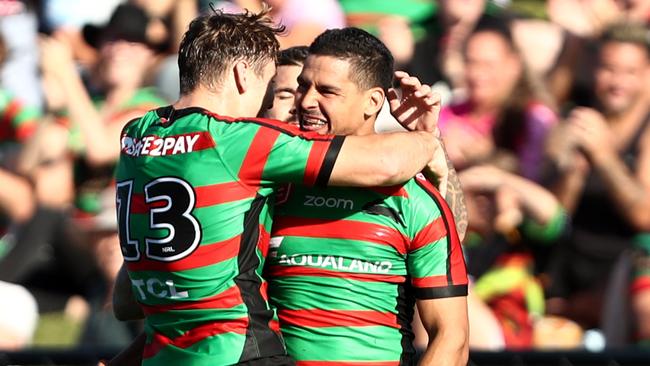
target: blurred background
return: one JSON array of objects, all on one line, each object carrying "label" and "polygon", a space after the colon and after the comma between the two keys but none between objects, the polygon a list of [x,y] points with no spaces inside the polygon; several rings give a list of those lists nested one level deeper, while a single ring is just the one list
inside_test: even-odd
[{"label": "blurred background", "polygon": [[[268,0],[275,20],[287,26],[287,34],[279,39],[283,48],[308,44],[325,29],[353,25],[378,36],[392,50],[397,66],[433,85],[443,98],[440,126],[447,150],[459,173],[469,211],[469,230],[463,244],[472,283],[469,298],[472,359],[473,364],[650,364],[650,0]],[[124,124],[150,109],[173,102],[178,95],[176,51],[188,23],[201,12],[211,11],[209,0],[50,0],[34,1],[0,0],[0,341],[0,364],[91,364],[124,346],[141,330],[141,324],[117,322],[110,305],[112,285],[122,261],[116,227],[112,171],[119,154],[118,137]],[[214,1],[212,6],[230,11],[261,10],[261,0]],[[420,347],[426,346],[426,335],[417,335]]]}]

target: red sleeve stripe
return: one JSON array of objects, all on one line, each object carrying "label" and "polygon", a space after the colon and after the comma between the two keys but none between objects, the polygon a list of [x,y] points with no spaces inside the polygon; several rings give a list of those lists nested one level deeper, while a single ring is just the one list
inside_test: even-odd
[{"label": "red sleeve stripe", "polygon": [[[246,199],[251,199],[255,197],[256,192],[238,182],[223,183],[205,186],[194,187],[196,198],[195,208],[199,208]],[[151,208],[163,207],[167,204],[163,200],[157,201],[147,204],[143,194],[133,194],[131,198],[131,203],[130,214],[148,214]]]},{"label": "red sleeve stripe", "polygon": [[126,262],[129,271],[164,271],[169,272],[182,271],[197,268],[214,264],[236,257],[238,254],[240,247],[241,236],[239,235],[230,239],[218,243],[201,245],[190,255],[177,261],[169,262],[147,259],[145,255],[141,255],[141,259],[134,262]]},{"label": "red sleeve stripe", "polygon": [[296,361],[296,366],[399,366],[399,361]]},{"label": "red sleeve stripe", "polygon": [[465,261],[463,256],[461,244],[459,239],[453,215],[446,202],[437,189],[429,182],[425,178],[416,177],[415,182],[431,196],[441,212],[441,216],[448,234],[447,236],[448,240],[447,273],[448,285],[466,284],[468,281]]},{"label": "red sleeve stripe", "polygon": [[447,231],[443,218],[439,217],[433,221],[423,228],[414,238],[411,243],[409,250],[414,251],[420,248],[437,241],[443,238],[447,235]]},{"label": "red sleeve stripe", "polygon": [[179,301],[173,304],[157,305],[147,305],[141,304],[145,314],[150,315],[175,310],[213,309],[225,309],[234,307],[242,304],[243,302],[239,288],[237,286],[233,286],[214,296],[196,301]]},{"label": "red sleeve stripe", "polygon": [[420,278],[411,278],[411,282],[414,287],[421,288],[440,287],[444,287],[448,286],[447,275],[435,275],[437,276],[432,276]]},{"label": "red sleeve stripe", "polygon": [[331,142],[322,142],[318,141],[313,143],[311,150],[309,154],[305,170],[303,184],[306,186],[314,186],[318,177],[324,162],[327,151],[331,144]]},{"label": "red sleeve stripe", "polygon": [[405,283],[405,276],[379,274],[373,273],[359,273],[341,272],[329,270],[322,268],[291,266],[286,266],[277,265],[267,267],[267,274],[274,277],[289,276],[310,276],[317,277],[342,278],[359,281],[370,282]]},{"label": "red sleeve stripe", "polygon": [[247,185],[255,187],[260,185],[265,166],[272,149],[280,133],[279,131],[265,128],[260,128],[256,133],[250,145],[239,172],[239,178]]},{"label": "red sleeve stripe", "polygon": [[278,314],[282,326],[315,327],[353,327],[376,326],[385,326],[399,329],[400,327],[397,321],[396,314],[388,312],[382,312],[370,310],[334,310],[312,309],[291,310],[289,309],[279,309]]},{"label": "red sleeve stripe", "polygon": [[391,246],[400,254],[406,254],[407,243],[409,242],[408,238],[398,231],[386,226],[358,221],[346,220],[331,220],[281,216],[275,218],[273,229],[273,236],[296,236],[318,238],[356,240]]},{"label": "red sleeve stripe", "polygon": [[186,332],[182,335],[173,339],[159,333],[154,333],[150,343],[145,345],[142,357],[145,359],[153,357],[164,348],[169,345],[185,349],[202,340],[208,337],[226,333],[246,334],[246,330],[248,325],[248,317],[222,321],[212,323],[204,324]]}]

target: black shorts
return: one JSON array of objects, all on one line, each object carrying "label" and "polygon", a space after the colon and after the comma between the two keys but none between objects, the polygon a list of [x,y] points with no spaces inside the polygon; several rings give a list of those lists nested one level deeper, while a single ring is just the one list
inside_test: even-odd
[{"label": "black shorts", "polygon": [[295,366],[295,362],[292,358],[287,355],[278,355],[274,356],[266,357],[247,361],[236,364],[242,366]]}]

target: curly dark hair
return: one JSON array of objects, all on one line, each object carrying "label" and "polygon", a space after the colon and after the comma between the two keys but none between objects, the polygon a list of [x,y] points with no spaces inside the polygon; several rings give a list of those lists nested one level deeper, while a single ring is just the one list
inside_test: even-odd
[{"label": "curly dark hair", "polygon": [[349,78],[362,89],[369,89],[373,87],[380,87],[386,91],[390,88],[393,77],[394,58],[385,45],[377,38],[365,31],[352,27],[339,29],[330,29],[318,36],[309,47],[309,55],[315,55],[330,56],[349,61],[351,65]]},{"label": "curly dark hair", "polygon": [[237,14],[224,13],[219,10],[214,10],[212,14],[200,16],[192,21],[181,42],[178,59],[180,82],[180,91],[182,95],[190,92],[200,85],[213,89],[220,81],[229,65],[238,60],[244,60],[250,62],[258,74],[262,73],[263,67],[267,61],[276,61],[279,44],[275,36],[283,32],[285,27],[274,24],[268,15],[269,9],[265,7],[260,13],[254,13],[247,11]]}]

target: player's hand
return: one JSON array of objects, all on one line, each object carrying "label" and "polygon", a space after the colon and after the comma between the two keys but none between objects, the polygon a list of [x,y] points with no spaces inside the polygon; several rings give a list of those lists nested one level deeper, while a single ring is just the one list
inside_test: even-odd
[{"label": "player's hand", "polygon": [[440,96],[432,91],[429,85],[423,84],[415,77],[410,76],[407,72],[396,71],[395,76],[400,85],[401,93],[401,97],[394,88],[389,89],[387,96],[392,115],[406,128],[412,131],[427,131],[439,135],[437,126],[441,103]]}]

